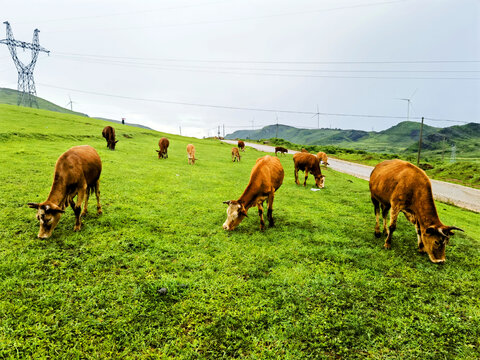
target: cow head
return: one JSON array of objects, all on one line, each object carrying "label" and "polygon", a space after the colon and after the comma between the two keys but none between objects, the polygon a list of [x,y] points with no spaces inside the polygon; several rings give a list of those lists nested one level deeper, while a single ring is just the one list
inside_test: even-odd
[{"label": "cow head", "polygon": [[120,140],[115,140],[117,141],[111,141],[108,143],[108,147],[112,150],[115,150],[115,147],[116,143]]},{"label": "cow head", "polygon": [[453,234],[452,230],[458,230],[463,231],[462,229],[455,227],[441,225],[443,226],[431,226],[427,228],[422,233],[422,240],[423,246],[422,250],[426,252],[433,263],[442,264],[445,262],[445,250],[450,238]]},{"label": "cow head", "polygon": [[223,230],[234,230],[247,215],[247,212],[243,204],[234,200],[230,200],[232,201],[228,201],[222,202],[228,205],[227,212],[227,218],[223,225]]},{"label": "cow head", "polygon": [[36,217],[39,221],[40,225],[40,229],[38,234],[38,238],[43,239],[49,238],[60,220],[61,214],[65,212],[65,211],[55,204],[48,202],[39,204],[37,203],[28,203],[29,207],[37,209]]},{"label": "cow head", "polygon": [[159,159],[163,158],[163,152],[160,150],[156,150],[157,154],[158,152],[158,157]]},{"label": "cow head", "polygon": [[315,182],[317,187],[320,188],[324,188],[325,184],[324,186],[325,180],[325,176],[320,174],[321,175],[315,176]]}]

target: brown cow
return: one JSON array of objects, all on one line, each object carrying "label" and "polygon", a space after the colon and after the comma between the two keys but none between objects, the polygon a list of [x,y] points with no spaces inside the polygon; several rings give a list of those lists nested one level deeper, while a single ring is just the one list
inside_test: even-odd
[{"label": "brown cow", "polygon": [[238,145],[239,150],[244,151],[245,151],[245,145],[244,141],[240,140],[239,140],[237,145]]},{"label": "brown cow", "polygon": [[268,207],[267,216],[270,227],[274,226],[273,213],[273,204],[275,191],[282,185],[284,177],[284,170],[278,158],[267,155],[258,159],[252,170],[249,183],[241,196],[238,200],[234,200],[223,202],[228,205],[227,212],[227,218],[222,227],[226,230],[234,230],[247,215],[248,209],[254,206],[258,206],[258,212],[260,219],[260,226],[261,230],[265,230],[265,224],[263,216],[263,202],[267,199]]},{"label": "brown cow", "polygon": [[[65,208],[70,204],[75,214],[76,220],[74,231],[79,231],[81,228],[81,217],[87,213],[87,209],[89,194],[95,190],[97,201],[97,213],[102,214],[100,201],[99,180],[102,168],[101,158],[93,147],[86,145],[72,147],[58,158],[55,167],[54,180],[49,194],[47,200],[41,203],[28,203],[29,207],[37,209],[37,214],[36,216],[40,223],[40,229],[38,234],[38,238],[45,239],[51,236],[54,229],[60,220],[61,214],[65,212]],[[81,205],[84,200],[84,208],[81,214]],[[72,199],[77,196],[76,204]]]},{"label": "brown cow", "polygon": [[231,154],[232,156],[232,162],[235,162],[236,158],[239,163],[240,159],[239,149],[235,147],[233,147],[232,150]]},{"label": "brown cow", "polygon": [[159,145],[160,150],[156,150],[158,153],[158,157],[159,159],[164,158],[168,158],[168,153],[169,141],[167,138],[163,137],[159,140],[158,146]]},{"label": "brown cow", "polygon": [[288,153],[288,149],[284,148],[285,147],[277,146],[279,147],[275,147],[275,155],[278,156],[277,153],[279,152],[283,154]]},{"label": "brown cow", "polygon": [[326,168],[328,164],[329,166],[328,159],[328,158],[325,152],[319,152],[318,151],[317,156],[322,163]]},{"label": "brown cow", "polygon": [[118,141],[119,140],[115,140],[115,132],[114,128],[110,126],[106,126],[103,130],[102,132],[102,136],[106,139],[107,143],[107,147],[111,150],[115,150],[115,146]]},{"label": "brown cow", "polygon": [[195,148],[193,144],[189,144],[187,145],[188,163],[192,165],[195,164]]},{"label": "brown cow", "polygon": [[[374,206],[376,219],[375,236],[380,238],[379,218],[380,206],[382,210],[384,232],[388,234],[384,245],[385,249],[390,249],[393,232],[396,228],[397,217],[400,211],[404,213],[407,219],[415,225],[418,239],[418,248],[420,252],[426,252],[432,262],[440,264],[445,262],[445,247],[448,242],[449,238],[453,234],[452,230],[462,230],[456,227],[443,225],[439,218],[433,198],[430,180],[424,171],[408,162],[400,160],[388,160],[382,162],[375,167],[371,174],[369,183],[372,201]],[[386,217],[390,209],[390,224],[387,232]]]},{"label": "brown cow", "polygon": [[311,153],[309,151],[304,148],[302,148],[301,151],[303,153]]},{"label": "brown cow", "polygon": [[306,186],[306,182],[308,177],[308,172],[312,173],[313,176],[314,174],[316,186],[320,188],[324,188],[325,176],[321,174],[320,165],[320,160],[314,155],[307,153],[302,152],[294,154],[293,158],[295,170],[294,171],[295,181],[297,185],[300,185],[298,179],[298,171],[301,170],[305,172],[305,177],[304,186]]}]

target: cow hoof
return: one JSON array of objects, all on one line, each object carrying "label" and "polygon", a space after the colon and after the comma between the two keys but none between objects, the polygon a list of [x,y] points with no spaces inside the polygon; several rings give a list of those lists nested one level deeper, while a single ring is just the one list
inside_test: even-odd
[{"label": "cow hoof", "polygon": [[103,214],[103,212],[100,208],[98,211],[97,209],[97,214],[99,215]]},{"label": "cow hoof", "polygon": [[81,230],[81,226],[75,226],[74,228],[74,232],[75,230],[76,232]]},{"label": "cow hoof", "polygon": [[381,233],[379,232],[375,232],[375,236],[376,238],[380,238],[381,237]]},{"label": "cow hoof", "polygon": [[384,247],[385,249],[390,250],[391,249],[391,245],[386,243],[385,242]]},{"label": "cow hoof", "polygon": [[81,217],[84,217],[88,212],[89,211],[84,211],[81,213]]}]

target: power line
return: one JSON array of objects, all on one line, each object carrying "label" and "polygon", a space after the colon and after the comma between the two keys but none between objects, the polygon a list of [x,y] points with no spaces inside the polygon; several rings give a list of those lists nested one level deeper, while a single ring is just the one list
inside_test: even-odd
[{"label": "power line", "polygon": [[332,61],[320,60],[303,61],[285,60],[276,61],[268,60],[222,60],[200,59],[189,59],[167,58],[150,58],[134,57],[116,56],[104,55],[86,54],[62,52],[55,52],[51,54],[68,55],[87,57],[91,57],[117,59],[144,60],[148,60],[170,62],[188,62],[211,63],[251,64],[332,64],[377,64],[431,64],[438,63],[436,64],[459,63],[480,63],[480,60],[440,60],[436,59],[432,60],[353,60],[355,61],[347,60]]},{"label": "power line", "polygon": [[[87,94],[116,98],[166,104],[191,106],[212,108],[232,110],[253,111],[260,112],[281,113],[307,115],[316,115],[317,112],[309,111],[301,111],[278,109],[256,108],[208,104],[174,101],[158,99],[152,99],[137,97],[118,95],[96,92],[80,90],[50,85],[48,84],[41,84],[42,86]],[[344,117],[380,118],[387,119],[405,119],[405,116],[376,115],[366,114],[331,113],[324,112],[317,113],[322,115]],[[470,122],[448,119],[438,119],[425,117],[425,120],[434,121],[441,121],[462,123],[466,124]],[[412,117],[409,119],[421,119],[421,117]]]},{"label": "power line", "polygon": [[[120,65],[140,68],[144,68],[173,71],[180,71],[204,73],[213,73],[220,74],[241,75],[266,76],[284,77],[305,78],[325,78],[348,79],[363,79],[412,80],[480,80],[480,77],[438,77],[406,76],[362,76],[332,75],[302,74],[293,74],[277,73],[273,72],[269,73],[259,72],[247,72],[251,69],[245,69],[245,72],[225,71],[220,68],[216,68],[219,70],[202,70],[201,68],[181,67],[164,67],[153,64],[139,64],[109,61],[111,62],[100,61],[92,59],[90,62],[112,65]],[[86,61],[84,60],[72,59],[79,61]],[[270,71],[276,71],[274,68]]]}]

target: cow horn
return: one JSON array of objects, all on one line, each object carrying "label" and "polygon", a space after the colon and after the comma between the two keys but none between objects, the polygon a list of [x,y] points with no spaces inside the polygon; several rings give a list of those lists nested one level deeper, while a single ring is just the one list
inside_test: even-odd
[{"label": "cow horn", "polygon": [[454,226],[450,226],[449,229],[450,230],[458,230],[464,232],[464,230],[460,228]]},{"label": "cow horn", "polygon": [[442,235],[445,237],[447,237],[449,236],[444,233],[442,228],[438,228],[437,231]]},{"label": "cow horn", "polygon": [[230,201],[224,201],[223,204],[225,204],[229,205],[230,203]]},{"label": "cow horn", "polygon": [[28,203],[28,205],[30,208],[34,208],[38,209],[39,205],[38,203]]}]

